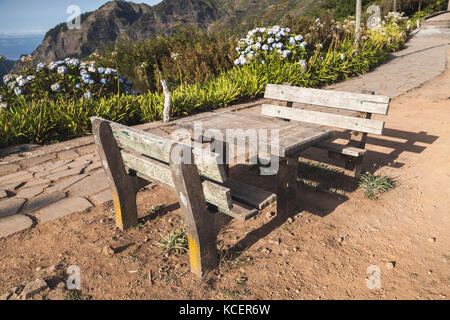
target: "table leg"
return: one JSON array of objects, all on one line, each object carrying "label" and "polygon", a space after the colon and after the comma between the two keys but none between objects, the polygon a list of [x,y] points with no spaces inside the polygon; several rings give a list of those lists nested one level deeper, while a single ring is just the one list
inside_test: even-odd
[{"label": "table leg", "polygon": [[298,165],[298,157],[287,157],[285,158],[280,158],[279,163],[279,170],[277,176],[277,210],[278,214],[284,215],[288,215],[293,213],[297,207],[297,187]]},{"label": "table leg", "polygon": [[[210,145],[210,151],[220,154],[222,159],[222,164],[223,164],[226,176],[229,177],[229,162],[227,150],[227,143],[223,142],[215,143],[214,142],[213,140]],[[221,150],[216,150],[219,149]],[[220,146],[221,144],[221,148]]]}]

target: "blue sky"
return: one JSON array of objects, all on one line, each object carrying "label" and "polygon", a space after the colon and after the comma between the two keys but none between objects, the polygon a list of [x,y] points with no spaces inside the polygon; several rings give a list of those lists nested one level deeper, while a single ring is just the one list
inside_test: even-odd
[{"label": "blue sky", "polygon": [[[45,32],[62,22],[66,22],[71,15],[66,9],[71,5],[76,5],[80,7],[82,13],[95,10],[108,1],[102,0],[0,0],[0,35],[18,35],[45,34]],[[151,5],[158,4],[161,0],[135,0],[134,3],[145,3]]]}]

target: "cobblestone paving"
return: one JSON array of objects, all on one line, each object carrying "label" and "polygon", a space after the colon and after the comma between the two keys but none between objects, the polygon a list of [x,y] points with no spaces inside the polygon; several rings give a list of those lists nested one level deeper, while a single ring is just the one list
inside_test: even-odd
[{"label": "cobblestone paving", "polygon": [[[91,136],[43,147],[32,145],[16,146],[0,150],[0,237],[4,237],[19,231],[77,212],[83,211],[112,200],[111,193]],[[363,76],[331,86],[329,89],[357,92],[364,90],[373,90],[376,94],[394,97],[420,85],[441,73],[445,68],[445,50],[450,48],[450,33],[425,30],[415,35],[407,44],[407,48],[393,55],[390,62]],[[168,130],[164,129],[159,122],[137,126],[137,128],[161,135],[167,135]],[[249,104],[231,107],[237,110],[260,105],[261,100]]]}]

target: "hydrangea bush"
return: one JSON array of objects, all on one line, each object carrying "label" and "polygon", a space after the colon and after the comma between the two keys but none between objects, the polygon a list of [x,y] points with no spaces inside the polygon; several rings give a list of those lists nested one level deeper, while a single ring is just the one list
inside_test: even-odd
[{"label": "hydrangea bush", "polygon": [[[66,58],[68,59],[49,63],[38,63],[35,68],[30,67],[26,67],[22,73],[18,74],[6,74],[3,78],[4,85],[0,87],[1,109],[8,109],[8,101],[12,104],[15,98],[21,96],[28,100],[39,98],[48,98],[55,100],[61,97],[67,98],[84,99],[88,99],[106,97],[117,94],[141,94],[137,91],[132,90],[133,83],[120,75],[117,70],[107,67],[97,67],[95,63],[87,63],[75,58]],[[27,62],[26,56],[22,61]]]},{"label": "hydrangea bush", "polygon": [[249,31],[246,38],[241,38],[236,49],[238,57],[234,62],[235,65],[242,66],[250,63],[253,61],[259,61],[265,63],[265,61],[271,58],[279,58],[289,60],[293,60],[297,58],[303,58],[306,54],[306,48],[307,44],[302,35],[293,34],[289,28],[284,28],[277,26],[270,28],[257,28]]}]

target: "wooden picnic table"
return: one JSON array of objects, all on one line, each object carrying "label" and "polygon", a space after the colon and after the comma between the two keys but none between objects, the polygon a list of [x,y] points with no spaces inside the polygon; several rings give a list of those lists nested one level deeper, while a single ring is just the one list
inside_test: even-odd
[{"label": "wooden picnic table", "polygon": [[[270,155],[271,161],[279,161],[279,168],[276,173],[277,185],[277,204],[278,213],[284,214],[290,212],[295,209],[297,191],[298,159],[301,152],[310,147],[320,142],[330,139],[334,135],[334,131],[317,125],[295,122],[291,122],[262,115],[230,111],[227,112],[209,114],[192,120],[180,121],[176,127],[186,129],[193,134],[195,140],[203,139],[203,141],[217,140],[217,136],[211,135],[212,129],[219,130],[223,138],[221,142],[226,145],[228,141],[227,136],[227,130],[234,129],[240,131],[233,131],[234,138],[242,138],[246,143],[247,150],[254,147],[255,142],[248,138],[248,130],[253,129],[257,131],[262,130],[278,130],[279,134],[279,139],[277,148],[272,148],[273,142],[269,131],[268,138],[263,141],[257,141],[257,146],[266,143],[267,145],[265,149]],[[196,132],[195,127],[201,122],[201,132]],[[228,158],[224,153],[224,160]],[[194,136],[200,134],[202,137]]]}]

